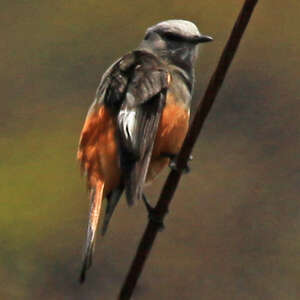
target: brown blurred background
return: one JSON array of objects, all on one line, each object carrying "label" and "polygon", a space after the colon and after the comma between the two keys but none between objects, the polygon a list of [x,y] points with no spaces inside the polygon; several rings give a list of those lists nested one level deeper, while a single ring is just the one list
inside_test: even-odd
[{"label": "brown blurred background", "polygon": [[[128,210],[124,200],[118,207],[105,239],[98,239],[94,264],[88,275],[86,284],[80,287],[77,282],[81,260],[81,251],[86,229],[88,204],[84,181],[80,176],[75,156],[79,133],[102,73],[115,59],[138,45],[147,27],[159,21],[172,18],[181,18],[194,21],[203,33],[214,36],[214,42],[203,47],[197,66],[197,81],[194,102],[198,103],[243,2],[235,0],[223,1],[174,1],[24,0],[2,0],[0,14],[1,33],[0,54],[1,99],[0,120],[0,193],[1,199],[0,220],[0,300],[19,299],[115,299],[148,219],[142,203]],[[254,299],[289,300],[300,299],[300,136],[299,131],[300,111],[300,37],[299,1],[260,0],[226,80],[195,149],[191,173],[183,178],[166,221],[166,230],[159,235],[138,286],[134,299],[200,299],[211,300]],[[166,173],[147,190],[148,197],[155,203]]]}]

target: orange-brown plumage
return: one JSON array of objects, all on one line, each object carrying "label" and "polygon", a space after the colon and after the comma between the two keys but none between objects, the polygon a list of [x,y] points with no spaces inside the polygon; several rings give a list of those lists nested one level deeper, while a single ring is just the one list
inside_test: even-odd
[{"label": "orange-brown plumage", "polygon": [[87,116],[81,135],[77,157],[81,164],[82,169],[86,173],[87,177],[88,186],[93,187],[100,181],[104,183],[104,196],[119,184],[120,180],[120,171],[118,149],[116,137],[116,121],[112,116],[108,109],[103,105],[93,111]]},{"label": "orange-brown plumage", "polygon": [[165,155],[168,154],[172,155],[176,155],[179,151],[183,143],[185,137],[188,130],[189,122],[189,110],[184,106],[182,102],[177,100],[171,93],[167,93],[166,105],[163,110],[161,119],[159,125],[152,155],[152,158],[150,163],[147,177],[147,181],[153,180],[158,173],[168,164],[169,160]]},{"label": "orange-brown plumage", "polygon": [[[97,182],[103,182],[104,186],[103,198],[112,190],[120,184],[121,172],[119,161],[119,152],[117,138],[117,128],[116,121],[107,108],[103,105],[88,115],[82,130],[77,157],[81,164],[82,169],[86,173],[88,185],[90,187],[96,186]],[[168,164],[169,160],[164,154],[171,154],[175,155],[179,152],[188,129],[189,119],[189,112],[187,108],[170,93],[167,93],[166,105],[163,110],[156,137],[147,177],[147,181],[153,180],[156,175]]]}]

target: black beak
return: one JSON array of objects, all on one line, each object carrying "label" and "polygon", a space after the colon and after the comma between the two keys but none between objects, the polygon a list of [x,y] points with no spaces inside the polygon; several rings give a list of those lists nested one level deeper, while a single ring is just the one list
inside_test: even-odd
[{"label": "black beak", "polygon": [[209,36],[203,35],[202,35],[198,37],[194,40],[198,43],[202,43],[209,42],[213,41],[213,38]]}]

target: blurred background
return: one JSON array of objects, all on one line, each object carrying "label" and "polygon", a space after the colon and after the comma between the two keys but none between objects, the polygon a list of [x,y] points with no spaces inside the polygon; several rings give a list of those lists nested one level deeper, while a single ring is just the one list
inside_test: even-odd
[{"label": "blurred background", "polygon": [[[0,13],[1,31],[0,56],[1,98],[0,121],[0,195],[1,199],[0,220],[0,298],[5,300],[18,299],[115,299],[126,274],[147,221],[147,216],[142,203],[128,210],[124,200],[118,207],[105,239],[98,238],[93,268],[88,272],[87,282],[82,286],[77,283],[87,222],[88,203],[84,180],[80,175],[75,157],[79,134],[86,114],[102,74],[113,61],[138,45],[147,27],[165,19],[182,18],[195,22],[202,33],[214,36],[214,42],[203,46],[197,65],[197,81],[193,104],[199,102],[242,5],[243,1],[178,1],[36,0],[2,0]],[[134,299],[200,299],[213,300],[252,299],[291,300],[300,298],[300,156],[299,112],[300,108],[300,38],[299,1],[259,1],[235,59],[194,151],[194,159],[191,164],[192,172],[183,178],[179,187],[167,218],[165,231],[159,234],[135,293]],[[167,171],[146,192],[150,200],[155,204]]]}]

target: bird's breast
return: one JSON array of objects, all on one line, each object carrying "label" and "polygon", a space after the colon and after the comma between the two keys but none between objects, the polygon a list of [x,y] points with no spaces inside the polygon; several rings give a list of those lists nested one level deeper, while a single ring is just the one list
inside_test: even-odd
[{"label": "bird's breast", "polygon": [[182,144],[187,132],[189,124],[189,114],[190,116],[189,108],[185,106],[185,104],[176,98],[171,92],[167,94],[166,104],[163,110],[157,134],[153,152],[154,157],[164,153],[177,154],[181,148]]},{"label": "bird's breast", "polygon": [[147,180],[150,181],[168,164],[169,160],[165,155],[177,155],[182,145],[188,130],[189,124],[189,114],[190,116],[189,108],[181,101],[175,97],[176,96],[169,92],[167,94],[166,104],[163,110],[161,118],[158,129],[148,173]]}]

